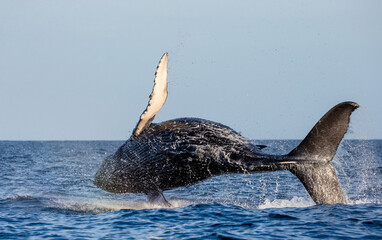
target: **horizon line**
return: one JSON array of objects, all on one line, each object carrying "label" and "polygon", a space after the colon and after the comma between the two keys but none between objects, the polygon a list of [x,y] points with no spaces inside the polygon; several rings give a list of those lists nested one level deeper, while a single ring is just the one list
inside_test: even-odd
[{"label": "horizon line", "polygon": [[[1,140],[0,138],[0,142],[73,142],[77,141],[79,142],[83,142],[88,141],[86,142],[114,141],[126,141],[129,139],[119,139],[121,140],[115,139],[104,139],[106,140],[98,139],[93,140],[79,139],[80,140],[72,139],[60,139],[62,140],[56,139],[57,140],[51,139],[29,139],[19,140],[21,139],[15,140]],[[270,139],[249,139],[247,140],[254,141],[274,141],[278,140],[289,141],[302,141],[303,139],[282,138],[278,139],[274,139],[268,138]],[[344,139],[341,141],[346,140],[354,140],[358,141],[360,140],[365,141],[369,141],[382,140],[382,138],[350,138],[348,139]]]}]

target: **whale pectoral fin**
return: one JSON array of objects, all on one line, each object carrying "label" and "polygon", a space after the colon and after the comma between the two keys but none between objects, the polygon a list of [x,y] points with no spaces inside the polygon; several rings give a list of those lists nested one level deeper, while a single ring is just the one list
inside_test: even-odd
[{"label": "whale pectoral fin", "polygon": [[145,110],[140,117],[139,121],[133,131],[133,136],[137,136],[149,126],[165,102],[167,97],[167,72],[168,54],[165,52],[158,64],[157,69],[155,74],[154,85],[151,95],[150,94],[148,105]]},{"label": "whale pectoral fin", "polygon": [[172,206],[165,198],[162,191],[160,190],[155,190],[157,191],[152,191],[147,194],[148,200],[150,204],[157,204],[161,205],[165,207],[172,207]]}]

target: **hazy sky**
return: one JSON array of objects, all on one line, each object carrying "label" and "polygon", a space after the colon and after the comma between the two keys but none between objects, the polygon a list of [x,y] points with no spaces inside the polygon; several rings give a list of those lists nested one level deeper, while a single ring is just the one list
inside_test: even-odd
[{"label": "hazy sky", "polygon": [[140,115],[147,105],[157,63],[164,52],[169,52],[168,89],[169,95],[166,103],[153,122],[158,122],[180,117],[199,117],[220,122],[229,126],[251,139],[302,139],[326,111],[339,102],[350,100],[358,102],[362,107],[353,114],[349,138],[382,138],[382,12],[382,1],[222,1],[153,1],[69,1],[26,1],[0,0],[0,140],[91,140],[128,139]]}]

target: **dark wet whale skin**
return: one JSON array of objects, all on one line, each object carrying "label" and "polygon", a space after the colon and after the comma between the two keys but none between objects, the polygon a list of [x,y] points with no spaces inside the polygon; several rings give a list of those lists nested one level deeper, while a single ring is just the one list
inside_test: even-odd
[{"label": "dark wet whale skin", "polygon": [[238,173],[247,173],[280,170],[287,166],[282,163],[287,161],[286,156],[275,156],[262,154],[259,148],[241,135],[230,128],[221,124],[207,120],[192,118],[182,118],[164,122],[159,124],[152,124],[137,137],[133,136],[112,155],[105,160],[95,176],[95,184],[106,191],[120,193],[126,192],[135,193],[147,193],[159,190],[167,190],[183,186],[191,185],[211,177],[223,174]]}]

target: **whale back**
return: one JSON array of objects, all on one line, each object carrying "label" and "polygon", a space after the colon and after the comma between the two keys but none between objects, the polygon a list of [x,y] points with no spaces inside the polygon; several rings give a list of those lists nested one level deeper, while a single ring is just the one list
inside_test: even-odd
[{"label": "whale back", "polygon": [[246,167],[242,164],[245,157],[251,157],[259,149],[245,138],[230,128],[221,124],[201,119],[191,118],[182,118],[164,122],[159,124],[152,124],[137,137],[133,136],[112,156],[104,162],[109,162],[100,168],[98,175],[102,175],[103,169],[114,169],[114,171],[103,174],[104,175],[114,176],[113,181],[106,176],[98,177],[106,180],[103,188],[107,188],[107,182],[112,183],[118,187],[113,187],[115,192],[140,192],[147,193],[158,189],[165,190],[197,183],[213,176],[230,173],[246,173]]}]

